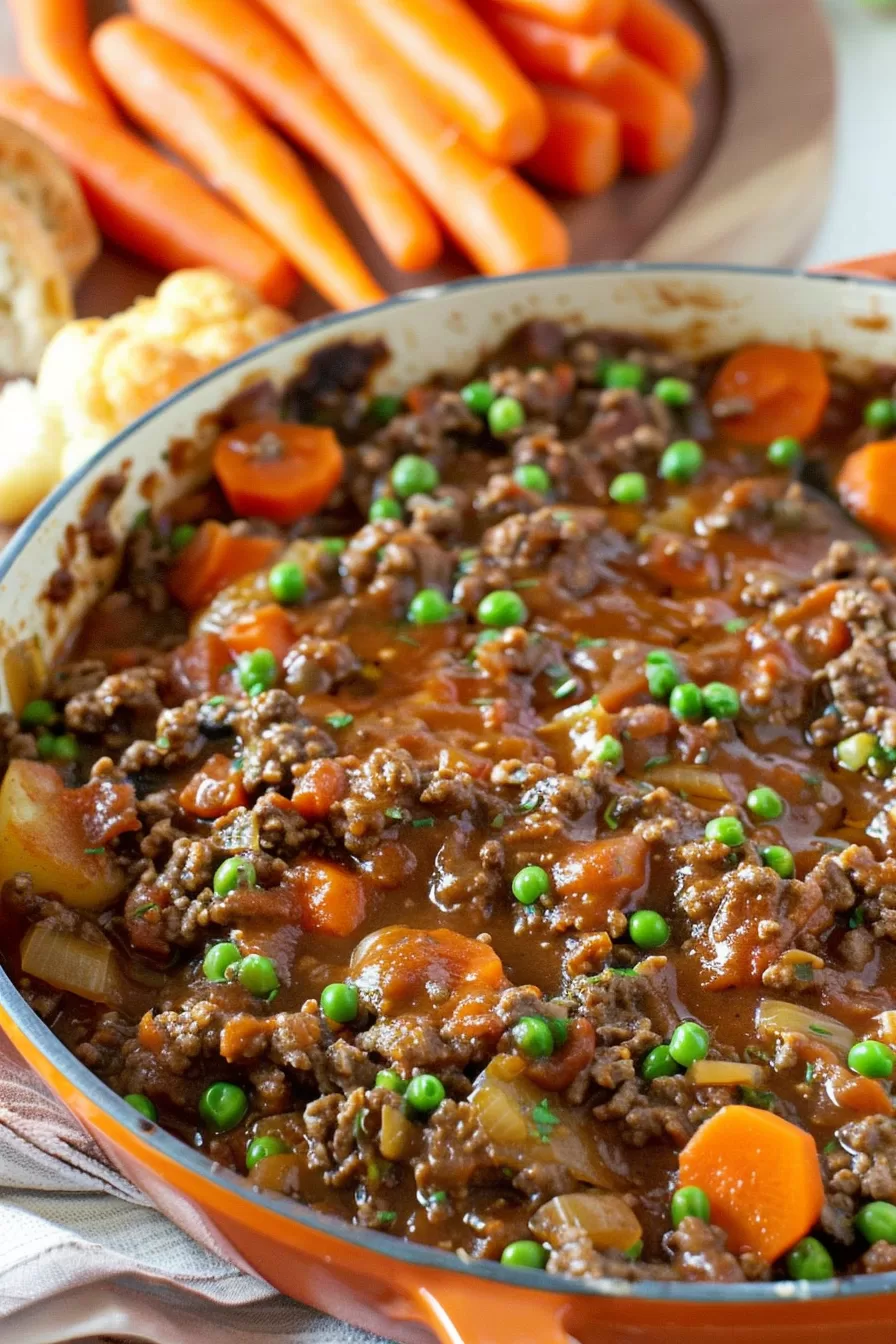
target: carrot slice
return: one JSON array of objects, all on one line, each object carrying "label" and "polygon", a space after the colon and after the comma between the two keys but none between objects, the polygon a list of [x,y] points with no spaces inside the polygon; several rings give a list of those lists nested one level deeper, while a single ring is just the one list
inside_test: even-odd
[{"label": "carrot slice", "polygon": [[619,23],[629,0],[494,0],[499,7],[524,14],[570,31],[591,34],[614,30]]},{"label": "carrot slice", "polygon": [[426,84],[428,95],[483,153],[500,162],[515,163],[533,153],[545,136],[546,118],[540,96],[473,12],[459,0],[365,0],[364,13],[381,37]]},{"label": "carrot slice", "polygon": [[224,631],[223,638],[229,649],[235,654],[252,651],[261,648],[269,649],[281,663],[297,637],[289,616],[279,605],[270,604],[245,614]]},{"label": "carrot slice", "polygon": [[575,34],[485,3],[482,11],[496,35],[525,72],[537,80],[571,85],[588,93],[619,117],[625,163],[636,172],[650,173],[668,170],[680,161],[692,144],[695,121],[692,107],[680,89],[645,62],[630,54],[612,35],[587,36]]},{"label": "carrot slice", "polygon": [[217,441],[213,455],[213,469],[234,512],[241,516],[263,517],[279,523],[290,523],[303,516],[313,513],[325,503],[341,479],[344,465],[341,447],[331,429],[266,420],[246,423],[224,434]]},{"label": "carrot slice", "polygon": [[190,163],[275,241],[314,285],[333,305],[349,309],[377,302],[385,295],[325,206],[294,152],[267,128],[232,87],[184,47],[142,21],[124,16],[104,22],[92,37],[91,50],[107,82],[136,121]]},{"label": "carrot slice", "polygon": [[307,932],[313,932],[335,937],[348,937],[363,921],[366,914],[366,895],[363,880],[335,862],[319,859],[305,859],[287,871],[283,881],[298,903],[302,927]]},{"label": "carrot slice", "polygon": [[180,553],[168,576],[168,587],[175,599],[188,609],[195,610],[209,602],[215,595],[233,581],[267,566],[281,548],[281,543],[273,538],[250,536],[235,536],[220,522],[209,520],[202,524],[191,541]]},{"label": "carrot slice", "polygon": [[691,90],[702,80],[707,64],[707,52],[705,43],[696,31],[660,0],[628,0],[617,31],[618,38],[631,52],[655,67],[687,92]]},{"label": "carrot slice", "polygon": [[863,524],[879,533],[888,540],[896,542],[896,439],[872,442],[853,452],[845,460],[837,479],[837,489],[844,506]]},{"label": "carrot slice", "polygon": [[723,418],[724,432],[740,442],[765,445],[779,436],[809,437],[817,429],[828,403],[830,388],[823,360],[818,352],[770,344],[745,346],[725,361],[714,381],[708,399],[711,410],[720,401],[747,399],[753,408],[741,415]]},{"label": "carrot slice", "polygon": [[24,81],[0,79],[0,113],[44,140],[69,166],[78,177],[98,226],[106,237],[166,271],[212,265],[247,284],[269,302],[286,305],[296,292],[298,277],[282,252],[184,171],[162,157],[129,132],[85,110],[63,103]]},{"label": "carrot slice", "polygon": [[270,120],[324,164],[342,184],[386,256],[400,269],[413,270],[433,266],[442,250],[440,232],[426,204],[397,167],[286,34],[246,0],[135,0],[132,10],[185,45],[244,90]]},{"label": "carrot slice", "polygon": [[73,104],[109,121],[117,121],[116,112],[101,83],[89,54],[86,0],[10,0],[9,7],[14,24],[22,66],[44,91],[66,103]]},{"label": "carrot slice", "polygon": [[205,819],[217,819],[235,808],[247,805],[247,796],[240,771],[234,768],[234,761],[222,754],[215,754],[207,760],[201,770],[194,774],[179,795],[179,801],[182,808],[194,816]]},{"label": "carrot slice", "polygon": [[333,805],[344,797],[347,789],[347,782],[344,767],[327,757],[312,762],[295,786],[291,802],[293,808],[308,820],[319,820],[325,818]]},{"label": "carrot slice", "polygon": [[399,162],[479,269],[493,275],[562,264],[568,258],[569,242],[565,227],[545,201],[513,172],[487,158],[459,134],[456,127],[427,100],[424,89],[371,27],[360,4],[347,0],[262,0],[264,6],[280,19],[306,49],[325,77],[335,86],[387,152]]},{"label": "carrot slice", "polygon": [[220,677],[233,660],[231,653],[219,635],[211,632],[202,632],[178,646],[173,655],[171,665],[171,681],[183,698],[212,694],[217,688]]},{"label": "carrot slice", "polygon": [[752,1250],[770,1264],[808,1233],[818,1218],[824,1203],[824,1191],[814,1139],[806,1132],[773,1113],[741,1105],[725,1106],[701,1125],[679,1155],[679,1184],[700,1186],[709,1197],[712,1222],[728,1233],[728,1248],[735,1254]]},{"label": "carrot slice", "polygon": [[619,121],[615,114],[586,95],[571,91],[554,91],[544,90],[542,94],[548,117],[548,132],[537,152],[523,165],[526,171],[541,182],[571,194],[592,195],[606,189],[617,177],[621,167],[621,146]]},{"label": "carrot slice", "polygon": [[608,912],[619,908],[642,890],[647,880],[649,855],[647,846],[641,836],[627,834],[572,846],[567,856],[555,863],[552,870],[555,889],[562,899],[561,910],[564,922],[584,931],[599,931],[605,929]]}]

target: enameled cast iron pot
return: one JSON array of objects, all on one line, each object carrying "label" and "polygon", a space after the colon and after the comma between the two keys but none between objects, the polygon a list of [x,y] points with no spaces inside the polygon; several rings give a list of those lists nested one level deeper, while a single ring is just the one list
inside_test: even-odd
[{"label": "enameled cast iron pot", "polygon": [[[279,1197],[262,1194],[139,1116],[68,1053],[0,972],[0,1025],[39,1075],[70,1106],[108,1156],[165,1214],[237,1264],[250,1267],[285,1293],[378,1334],[415,1344],[566,1344],[569,1337],[584,1344],[850,1344],[861,1336],[874,1344],[896,1338],[896,1273],[808,1284],[583,1283],[488,1263],[465,1264],[450,1255],[344,1225]],[[119,538],[151,496],[159,502],[184,489],[184,477],[173,477],[166,450],[172,441],[192,438],[199,422],[242,388],[266,376],[283,383],[321,345],[349,338],[384,337],[392,358],[376,377],[378,390],[397,391],[447,367],[465,371],[508,330],[528,318],[543,317],[659,335],[691,355],[702,355],[757,339],[825,348],[847,369],[896,361],[896,287],[870,280],[716,268],[616,267],[574,269],[418,291],[356,314],[325,317],[213,373],[135,423],[60,487],[19,532],[0,559],[0,706],[11,707],[12,646],[33,638],[50,659],[110,575],[111,562],[91,559],[82,538],[73,564],[78,586],[63,618],[40,596],[99,478],[123,470],[128,482],[109,519]]]}]

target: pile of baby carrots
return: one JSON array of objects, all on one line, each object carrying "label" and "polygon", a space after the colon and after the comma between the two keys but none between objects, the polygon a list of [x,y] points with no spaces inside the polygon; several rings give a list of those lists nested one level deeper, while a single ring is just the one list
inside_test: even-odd
[{"label": "pile of baby carrots", "polygon": [[[387,259],[401,270],[424,270],[440,257],[444,230],[482,272],[493,275],[564,263],[569,252],[565,225],[531,181],[565,192],[591,195],[608,187],[624,166],[638,174],[669,170],[687,152],[695,127],[689,95],[703,74],[707,54],[699,36],[660,0],[131,0],[132,14],[110,19],[90,34],[84,0],[10,0],[25,68],[34,82],[0,80],[0,112],[50,143],[78,175],[100,226],[109,238],[164,269],[214,264],[281,305],[291,299],[300,274],[334,305],[347,309],[378,301],[384,293],[311,183],[295,146],[317,159],[340,181]],[[173,157],[164,157],[132,128],[146,132]]]}]

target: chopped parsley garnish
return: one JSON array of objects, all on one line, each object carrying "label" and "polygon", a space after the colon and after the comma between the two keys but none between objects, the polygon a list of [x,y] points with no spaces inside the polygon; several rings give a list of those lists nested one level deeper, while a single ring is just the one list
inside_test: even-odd
[{"label": "chopped parsley garnish", "polygon": [[823,1152],[827,1153],[831,1153],[837,1150],[840,1146],[838,1142],[834,1137],[824,1145]]},{"label": "chopped parsley garnish", "polygon": [[809,773],[803,776],[804,783],[809,787],[814,788],[820,787],[823,781],[820,775],[813,773]]},{"label": "chopped parsley garnish", "polygon": [[397,633],[395,636],[396,641],[401,642],[416,648],[420,647],[419,641],[418,641],[411,637],[402,633]]},{"label": "chopped parsley garnish", "polygon": [[814,1077],[814,1064],[810,1062],[806,1064],[804,1080],[806,1084],[811,1084]]},{"label": "chopped parsley garnish", "polygon": [[392,820],[401,821],[406,820],[406,815],[405,810],[397,806],[389,806],[384,811],[384,815]]},{"label": "chopped parsley garnish", "polygon": [[93,847],[84,848],[84,854],[91,855],[101,854],[105,853],[105,846],[97,846]]},{"label": "chopped parsley garnish", "polygon": [[575,678],[568,678],[552,688],[551,695],[556,699],[562,699],[574,693],[578,684]]},{"label": "chopped parsley garnish", "polygon": [[376,1219],[378,1225],[383,1226],[391,1225],[397,1219],[397,1213],[394,1211],[383,1210],[377,1212]]},{"label": "chopped parsley garnish", "polygon": [[611,975],[620,976],[634,976],[638,973],[636,968],[616,967],[608,968]]},{"label": "chopped parsley garnish", "polygon": [[161,750],[166,751],[170,748],[170,740],[166,737],[161,737],[156,740],[156,747]]},{"label": "chopped parsley garnish", "polygon": [[244,764],[244,757],[239,757],[234,759],[233,763],[231,768],[233,772],[241,772]]},{"label": "chopped parsley garnish", "polygon": [[134,909],[132,914],[135,918],[140,917],[149,911],[158,908],[156,902],[147,902]]},{"label": "chopped parsley garnish", "polygon": [[747,1105],[756,1108],[771,1111],[775,1111],[777,1098],[773,1092],[761,1090],[746,1086],[741,1086],[739,1090],[742,1102]]},{"label": "chopped parsley garnish", "polygon": [[553,1112],[547,1098],[543,1098],[532,1110],[531,1117],[537,1136],[543,1144],[550,1142],[553,1129],[560,1123],[559,1119]]},{"label": "chopped parsley garnish", "polygon": [[416,828],[427,828],[435,826],[435,819],[431,817],[414,819],[411,824]]},{"label": "chopped parsley garnish", "polygon": [[571,512],[567,511],[557,511],[552,514],[553,521],[562,523],[571,520],[573,516]]},{"label": "chopped parsley garnish", "polygon": [[364,1107],[355,1116],[353,1122],[353,1133],[356,1138],[364,1137],[366,1134],[365,1122],[369,1112],[368,1108]]},{"label": "chopped parsley garnish", "polygon": [[796,963],[794,967],[794,973],[797,979],[801,981],[807,982],[812,980],[814,975],[813,967],[808,963],[804,962],[802,963]]},{"label": "chopped parsley garnish", "polygon": [[606,637],[582,637],[576,640],[575,648],[605,647],[609,642]]},{"label": "chopped parsley garnish", "polygon": [[863,925],[865,917],[864,907],[858,905],[852,912],[849,918],[848,923],[850,929],[854,929]]},{"label": "chopped parsley garnish", "polygon": [[518,803],[517,811],[524,814],[529,813],[537,809],[541,802],[541,798],[537,795],[527,795]]},{"label": "chopped parsley garnish", "polygon": [[499,813],[491,820],[491,828],[497,830],[502,828],[505,821],[505,817],[503,813]]},{"label": "chopped parsley garnish", "polygon": [[618,829],[618,821],[615,816],[618,799],[612,799],[604,811],[603,816],[604,822],[613,830]]},{"label": "chopped parsley garnish", "polygon": [[514,581],[513,585],[514,589],[528,589],[537,586],[539,580],[535,578],[526,578]]},{"label": "chopped parsley garnish", "polygon": [[225,703],[226,699],[223,695],[216,695],[207,701],[206,704],[210,707],[215,707]]},{"label": "chopped parsley garnish", "polygon": [[354,716],[346,712],[337,712],[326,716],[325,722],[332,728],[338,730],[349,726],[353,721]]},{"label": "chopped parsley garnish", "polygon": [[830,1037],[832,1034],[830,1030],[817,1024],[810,1024],[809,1030],[814,1034],[825,1037]]},{"label": "chopped parsley garnish", "polygon": [[749,626],[749,620],[744,617],[736,617],[728,620],[723,623],[723,629],[728,633],[738,633]]},{"label": "chopped parsley garnish", "polygon": [[477,707],[483,707],[491,705],[495,703],[494,697],[476,697],[471,700],[470,704]]},{"label": "chopped parsley garnish", "polygon": [[434,1204],[441,1204],[447,1202],[447,1192],[439,1190],[437,1190],[427,1196],[427,1203]]},{"label": "chopped parsley garnish", "polygon": [[647,770],[667,764],[671,761],[671,756],[667,754],[649,758],[645,763],[643,769]]}]

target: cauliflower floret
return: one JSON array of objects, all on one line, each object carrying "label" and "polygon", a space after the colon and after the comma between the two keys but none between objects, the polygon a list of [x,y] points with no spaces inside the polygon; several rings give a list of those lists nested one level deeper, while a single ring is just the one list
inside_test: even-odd
[{"label": "cauliflower floret", "polygon": [[37,387],[50,438],[57,448],[63,476],[72,471],[125,426],[173,392],[226,361],[288,330],[294,319],[280,310],[260,303],[252,291],[211,268],[177,271],[161,283],[154,298],[138,299],[131,308],[107,320],[89,319],[66,325],[51,342],[42,360]]}]

